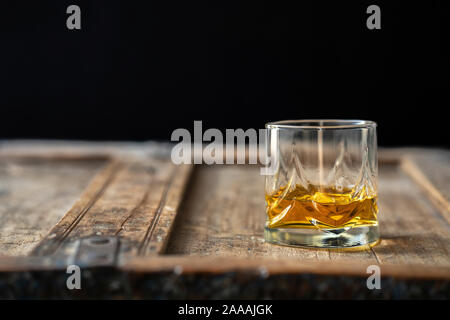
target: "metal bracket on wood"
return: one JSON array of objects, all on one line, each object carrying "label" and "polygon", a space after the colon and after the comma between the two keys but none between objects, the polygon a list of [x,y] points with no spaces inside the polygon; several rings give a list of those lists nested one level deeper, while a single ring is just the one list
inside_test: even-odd
[{"label": "metal bracket on wood", "polygon": [[120,242],[118,238],[113,236],[93,236],[91,237],[83,238],[76,241],[76,245],[77,249],[75,251],[71,262],[81,267],[90,267],[113,266],[116,264],[119,245]]}]

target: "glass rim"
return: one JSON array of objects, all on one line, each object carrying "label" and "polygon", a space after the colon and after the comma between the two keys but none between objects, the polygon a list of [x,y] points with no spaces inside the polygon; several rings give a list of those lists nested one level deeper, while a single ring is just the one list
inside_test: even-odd
[{"label": "glass rim", "polygon": [[313,129],[317,130],[338,129],[344,129],[367,128],[374,128],[377,126],[376,122],[369,120],[359,120],[337,119],[303,119],[301,120],[287,120],[277,121],[266,123],[265,127],[269,129],[275,128],[292,129]]}]

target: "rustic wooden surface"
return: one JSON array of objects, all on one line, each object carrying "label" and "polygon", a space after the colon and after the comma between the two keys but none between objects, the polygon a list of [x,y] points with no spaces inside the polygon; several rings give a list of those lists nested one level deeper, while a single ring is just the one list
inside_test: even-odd
[{"label": "rustic wooden surface", "polygon": [[55,160],[45,160],[37,158],[22,159],[0,158],[0,255],[13,256],[29,254],[33,247],[37,245],[44,237],[50,228],[58,222],[76,201],[88,184],[91,178],[97,171],[102,164],[102,159],[73,160],[67,159]]},{"label": "rustic wooden surface", "polygon": [[34,250],[33,255],[44,256],[54,254],[61,247],[78,239],[93,236],[101,237],[112,236],[121,238],[121,255],[142,255],[156,253],[161,253],[165,243],[164,239],[169,233],[177,207],[180,202],[186,180],[190,170],[190,166],[176,166],[167,160],[152,159],[151,164],[144,160],[132,161],[113,161],[97,175],[95,179],[80,199],[56,226],[51,230],[45,240]]},{"label": "rustic wooden surface", "polygon": [[261,199],[264,177],[259,175],[258,167],[244,166],[203,166],[196,170],[192,179],[189,192],[181,208],[174,232],[176,237],[171,237],[167,252],[175,254],[209,256],[209,255],[247,257],[290,257],[303,260],[326,261],[356,260],[362,263],[438,266],[450,266],[450,232],[449,225],[445,218],[445,213],[436,208],[420,188],[399,165],[380,161],[379,178],[379,194],[381,243],[369,250],[356,252],[344,252],[331,249],[325,250],[315,250],[271,245],[264,242],[263,229],[265,218],[263,214],[265,206]]},{"label": "rustic wooden surface", "polygon": [[398,279],[424,279],[445,282],[444,292],[449,289],[450,273],[450,228],[449,224],[450,164],[450,152],[445,150],[425,149],[386,149],[380,151],[379,192],[381,243],[371,249],[362,251],[316,250],[278,246],[264,243],[263,236],[265,215],[263,191],[264,179],[256,165],[176,166],[170,160],[170,145],[151,142],[141,143],[107,143],[3,141],[0,145],[0,257],[0,273],[10,273],[45,270],[62,270],[69,263],[77,263],[86,268],[101,266],[111,267],[120,272],[143,274],[167,273],[171,275],[224,274],[231,272],[248,272],[259,275],[264,281],[273,275],[294,274],[301,275],[314,274],[335,277],[367,277],[366,267],[374,263],[381,267],[383,277]]}]

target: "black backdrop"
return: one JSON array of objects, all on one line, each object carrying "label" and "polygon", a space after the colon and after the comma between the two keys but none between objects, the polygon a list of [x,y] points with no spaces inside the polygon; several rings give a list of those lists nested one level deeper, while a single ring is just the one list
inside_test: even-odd
[{"label": "black backdrop", "polygon": [[[450,78],[448,40],[449,11],[442,1],[288,1],[141,1],[94,0],[14,1],[1,0],[0,5],[0,138],[47,138],[58,139],[123,140],[170,139],[171,132],[178,127],[192,129],[194,120],[203,120],[203,128],[262,128],[265,122],[286,119],[323,118],[356,118],[376,120],[379,125],[379,145],[407,145],[448,146],[448,116]],[[82,31],[69,31],[66,27],[66,7],[71,4],[80,5],[82,13]],[[366,29],[366,7],[374,3],[381,7],[382,30]]]}]

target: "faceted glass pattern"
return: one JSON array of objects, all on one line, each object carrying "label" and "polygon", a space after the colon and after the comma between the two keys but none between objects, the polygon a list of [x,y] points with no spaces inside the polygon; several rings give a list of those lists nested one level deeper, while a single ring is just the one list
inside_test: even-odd
[{"label": "faceted glass pattern", "polygon": [[274,243],[292,245],[323,247],[353,247],[373,244],[378,240],[377,171],[377,155],[376,124],[370,121],[354,120],[298,120],[270,123],[266,125],[268,136],[267,140],[268,154],[271,160],[271,166],[275,169],[272,175],[266,176],[266,186],[265,191],[267,207],[266,240]]}]

